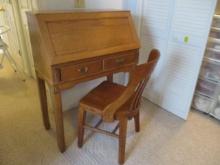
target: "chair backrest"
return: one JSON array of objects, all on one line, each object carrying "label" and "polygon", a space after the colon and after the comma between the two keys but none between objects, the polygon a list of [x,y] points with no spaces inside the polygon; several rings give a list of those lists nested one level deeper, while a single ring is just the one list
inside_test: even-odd
[{"label": "chair backrest", "polygon": [[131,77],[126,89],[119,98],[112,103],[108,106],[107,106],[103,112],[103,119],[106,121],[112,121],[114,118],[114,114],[117,110],[118,109],[130,99],[132,99],[132,102],[130,106],[130,110],[134,111],[138,110],[140,104],[140,100],[145,87],[157,63],[160,56],[160,52],[158,50],[154,49],[150,52],[150,54],[147,63],[146,63],[136,66],[132,74],[132,77]]},{"label": "chair backrest", "polygon": [[147,83],[150,78],[151,74],[153,71],[158,61],[160,56],[160,52],[156,49],[153,49],[150,53],[147,63],[137,66],[133,74],[133,76],[131,80],[131,84],[128,85],[128,89],[131,85],[136,86],[136,87],[135,91],[132,97],[132,102],[130,106],[130,111],[136,111],[139,109],[141,98],[142,95]]}]

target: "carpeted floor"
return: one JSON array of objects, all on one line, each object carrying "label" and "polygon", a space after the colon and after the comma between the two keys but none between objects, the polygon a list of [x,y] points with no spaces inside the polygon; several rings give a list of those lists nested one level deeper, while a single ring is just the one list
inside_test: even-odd
[{"label": "carpeted floor", "polygon": [[[86,142],[82,149],[78,149],[76,145],[76,121],[77,109],[65,112],[65,131],[67,146],[67,151],[63,154],[59,153],[56,145],[55,132],[53,120],[53,112],[50,111],[52,126],[51,131],[45,131],[42,124],[39,104],[35,81],[30,79],[23,83],[10,69],[0,70],[0,165],[93,165],[117,165],[117,140],[111,137],[87,132],[86,137]],[[215,165],[220,165],[220,122],[196,111],[191,112],[189,118],[186,122],[175,116],[159,108],[146,100],[143,100],[141,111],[141,132],[135,135],[133,121],[129,122],[129,127],[127,135],[126,157],[126,161],[125,165]],[[88,122],[93,123],[98,120],[91,116]],[[109,128],[113,126],[105,124],[101,127]]]}]

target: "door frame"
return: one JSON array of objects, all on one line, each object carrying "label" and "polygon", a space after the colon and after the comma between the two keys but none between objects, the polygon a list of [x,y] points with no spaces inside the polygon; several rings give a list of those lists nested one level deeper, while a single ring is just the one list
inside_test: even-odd
[{"label": "door frame", "polygon": [[13,9],[15,24],[17,29],[17,33],[19,42],[20,52],[22,56],[24,72],[25,72],[27,76],[34,78],[35,78],[35,72],[32,68],[32,58],[31,60],[29,55],[28,57],[28,50],[26,42],[27,42],[25,38],[24,31],[22,24],[22,20],[20,11],[19,4],[18,0],[9,0],[9,3],[11,3]]}]

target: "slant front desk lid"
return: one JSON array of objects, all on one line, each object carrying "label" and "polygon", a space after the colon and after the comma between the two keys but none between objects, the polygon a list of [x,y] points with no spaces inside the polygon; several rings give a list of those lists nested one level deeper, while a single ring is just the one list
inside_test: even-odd
[{"label": "slant front desk lid", "polygon": [[49,59],[51,65],[52,65],[94,57],[101,56],[118,52],[136,49],[140,47],[138,39],[132,20],[131,16],[129,11],[95,11],[77,10],[75,11],[69,11],[61,12],[63,11],[46,12],[28,13],[28,17],[29,21],[36,26],[37,32],[41,37],[40,38],[41,45],[43,45],[44,52],[47,59]]}]

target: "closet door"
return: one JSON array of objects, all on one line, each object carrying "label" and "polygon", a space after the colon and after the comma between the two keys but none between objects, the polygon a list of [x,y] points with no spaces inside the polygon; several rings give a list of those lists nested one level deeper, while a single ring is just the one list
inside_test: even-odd
[{"label": "closet door", "polygon": [[146,0],[143,5],[143,17],[141,29],[142,29],[141,33],[142,47],[140,61],[143,62],[147,59],[147,55],[152,48],[158,48],[161,52],[161,58],[151,79],[144,93],[144,96],[158,105],[184,119],[187,119],[188,113],[190,109],[191,103],[197,80],[204,52],[207,41],[212,18],[216,4],[216,0]]},{"label": "closet door", "polygon": [[141,47],[140,54],[139,63],[143,63],[147,61],[148,57],[148,55],[153,48],[156,48],[160,50],[161,56],[159,61],[150,81],[149,82],[147,87],[144,92],[144,97],[148,98],[148,99],[157,104],[160,105],[162,95],[163,91],[163,82],[160,80],[164,73],[164,69],[166,64],[167,59],[168,61],[167,54],[167,49],[168,41],[171,25],[174,9],[174,4],[175,0],[147,0],[143,2],[141,29]]}]

